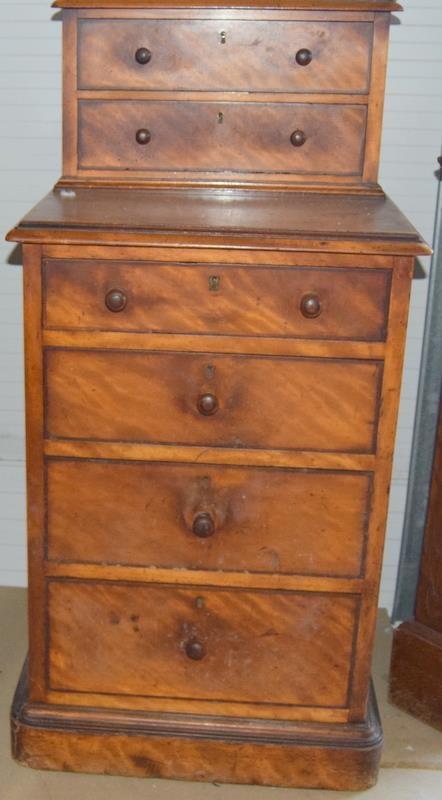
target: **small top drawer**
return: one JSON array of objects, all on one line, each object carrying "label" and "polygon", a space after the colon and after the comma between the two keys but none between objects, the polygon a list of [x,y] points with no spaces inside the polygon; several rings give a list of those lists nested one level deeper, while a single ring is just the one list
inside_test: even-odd
[{"label": "small top drawer", "polygon": [[226,265],[180,264],[137,262],[47,260],[44,264],[44,323],[47,328],[197,334],[345,339],[376,341],[385,339],[390,289],[390,271],[382,269],[338,268],[318,268]]},{"label": "small top drawer", "polygon": [[231,91],[337,92],[364,93],[368,92],[369,70],[373,25],[368,22],[212,20],[151,20],[141,19],[100,20],[86,19],[79,22],[79,59],[78,84],[80,89]]}]

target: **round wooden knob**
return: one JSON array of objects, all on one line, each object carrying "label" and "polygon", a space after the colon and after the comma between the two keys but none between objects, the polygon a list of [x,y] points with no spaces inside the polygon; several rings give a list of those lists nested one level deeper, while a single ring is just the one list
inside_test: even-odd
[{"label": "round wooden knob", "polygon": [[136,50],[135,56],[135,60],[141,65],[147,64],[151,60],[152,56],[151,51],[146,48],[142,47]]},{"label": "round wooden knob", "polygon": [[198,409],[201,414],[206,415],[212,415],[217,411],[218,407],[218,401],[215,395],[208,393],[201,396],[198,401]]},{"label": "round wooden knob", "polygon": [[295,130],[291,135],[290,140],[293,146],[298,147],[303,146],[306,141],[307,138],[305,133],[301,130]]},{"label": "round wooden knob", "polygon": [[127,302],[127,298],[124,292],[118,289],[111,289],[106,295],[105,299],[105,303],[108,309],[113,312],[118,312],[122,311],[125,307]]},{"label": "round wooden knob", "polygon": [[141,145],[145,145],[150,142],[151,138],[151,134],[149,130],[147,129],[140,129],[136,132],[136,136],[135,136],[137,143]]},{"label": "round wooden knob", "polygon": [[298,65],[302,66],[306,66],[311,63],[312,59],[312,52],[306,48],[301,48],[296,54],[295,59]]},{"label": "round wooden knob", "polygon": [[205,653],[204,647],[202,643],[196,640],[193,640],[186,643],[185,648],[186,655],[193,660],[200,660],[204,657]]},{"label": "round wooden knob", "polygon": [[307,294],[302,298],[300,306],[301,312],[305,317],[310,318],[314,318],[318,316],[321,312],[321,306],[320,301],[317,295],[310,293],[312,294]]},{"label": "round wooden knob", "polygon": [[202,512],[197,514],[193,521],[192,528],[193,533],[200,538],[207,538],[211,536],[215,533],[215,525],[214,521],[212,517],[208,512]]}]

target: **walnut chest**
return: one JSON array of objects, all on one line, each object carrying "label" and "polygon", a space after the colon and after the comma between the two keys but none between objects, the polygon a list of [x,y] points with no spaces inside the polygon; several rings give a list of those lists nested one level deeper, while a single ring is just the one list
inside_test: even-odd
[{"label": "walnut chest", "polygon": [[60,183],[8,236],[23,244],[26,358],[30,651],[13,707],[13,750],[18,759],[36,767],[213,781],[353,789],[369,786],[376,779],[382,736],[369,676],[410,287],[415,256],[429,249],[376,183],[389,12],[398,6],[388,1],[253,3],[248,8],[140,2],[67,2],[65,15],[64,168]]}]

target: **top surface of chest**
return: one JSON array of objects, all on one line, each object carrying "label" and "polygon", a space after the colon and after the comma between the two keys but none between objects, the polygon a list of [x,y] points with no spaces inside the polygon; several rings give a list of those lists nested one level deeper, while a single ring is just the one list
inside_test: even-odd
[{"label": "top surface of chest", "polygon": [[309,241],[308,249],[323,251],[394,252],[398,253],[426,254],[430,252],[415,229],[388,197],[357,197],[295,192],[232,191],[204,189],[128,190],[117,188],[76,188],[76,190],[56,189],[35,206],[9,235],[10,240],[24,241],[103,242],[111,238],[112,243],[161,243],[166,239],[183,244],[189,240],[210,244],[267,247],[270,242],[277,248],[287,245],[292,249],[299,249],[303,241]]},{"label": "top surface of chest", "polygon": [[255,3],[246,7],[196,3],[190,8],[180,4],[58,2],[64,9],[64,182],[91,185],[180,185],[329,188],[335,191],[376,193],[389,19],[397,4],[378,1]]},{"label": "top surface of chest", "polygon": [[269,9],[274,8],[280,9],[311,10],[368,11],[391,11],[402,10],[402,6],[395,0],[256,0],[246,3],[241,0],[230,0],[229,4],[215,0],[194,0],[190,4],[180,0],[54,0],[53,7],[61,8],[126,9],[151,9],[178,8],[182,7],[189,8],[208,8],[220,9],[224,11],[234,8],[250,9],[259,8]]}]

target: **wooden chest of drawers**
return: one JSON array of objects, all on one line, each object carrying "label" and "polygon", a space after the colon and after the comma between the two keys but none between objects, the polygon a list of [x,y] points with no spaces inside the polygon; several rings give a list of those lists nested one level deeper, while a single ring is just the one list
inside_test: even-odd
[{"label": "wooden chest of drawers", "polygon": [[[13,712],[16,757],[41,767],[212,780],[355,788],[374,782],[382,737],[369,690],[370,662],[413,255],[428,249],[387,199],[268,193],[228,194],[211,190],[118,190],[77,188],[75,197],[59,188],[38,206],[10,236],[24,243],[27,371],[31,627],[28,695]],[[341,237],[329,236],[342,220]],[[234,210],[235,229],[227,230]]]},{"label": "wooden chest of drawers", "polygon": [[382,735],[370,682],[370,666],[411,275],[415,256],[429,249],[376,184],[389,16],[399,6],[387,0],[290,0],[286,3],[218,4],[108,0],[59,0],[64,10],[64,167],[60,183],[9,235],[24,251],[30,616],[30,651],[12,712],[13,752],[20,761],[41,768],[277,785],[359,789],[376,779]]}]

